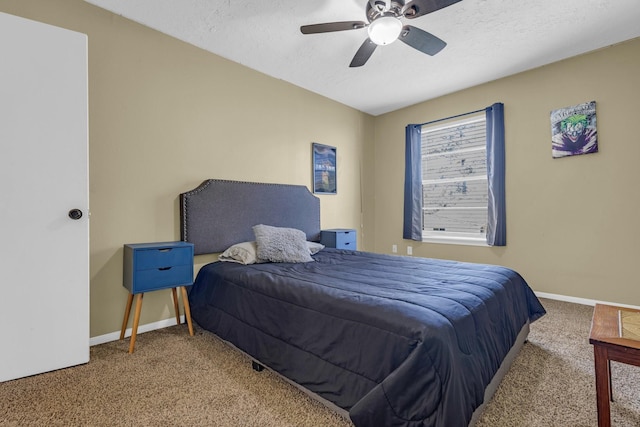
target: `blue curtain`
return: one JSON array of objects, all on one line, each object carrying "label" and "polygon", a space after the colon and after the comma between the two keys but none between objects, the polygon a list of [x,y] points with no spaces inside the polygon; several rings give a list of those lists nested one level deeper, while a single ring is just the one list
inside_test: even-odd
[{"label": "blue curtain", "polygon": [[[488,227],[486,236],[488,246],[506,246],[506,240],[505,168],[504,109],[503,103],[496,103],[484,110],[486,114],[487,151],[488,195]],[[424,124],[407,124],[406,131],[405,166],[404,211],[403,239],[422,241],[422,223],[423,219],[422,206],[421,138],[421,129]],[[461,116],[481,112],[480,110],[460,115]]]},{"label": "blue curtain", "polygon": [[506,246],[506,214],[505,191],[505,141],[504,118],[504,105],[501,103],[496,103],[486,109],[487,155],[488,190],[488,215],[487,244],[491,246]]},{"label": "blue curtain", "polygon": [[405,168],[404,210],[403,239],[422,241],[422,222],[423,218],[422,207],[422,183],[421,160],[421,124],[411,124],[406,126]]}]

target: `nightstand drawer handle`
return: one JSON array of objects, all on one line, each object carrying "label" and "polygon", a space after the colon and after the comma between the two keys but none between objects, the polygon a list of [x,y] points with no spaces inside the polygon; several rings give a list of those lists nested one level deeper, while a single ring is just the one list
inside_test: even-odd
[{"label": "nightstand drawer handle", "polygon": [[172,250],[172,248],[162,248],[157,250],[160,252],[168,252]]},{"label": "nightstand drawer handle", "polygon": [[158,268],[158,270],[163,271],[169,270],[173,267],[170,266],[168,267],[164,267]]}]

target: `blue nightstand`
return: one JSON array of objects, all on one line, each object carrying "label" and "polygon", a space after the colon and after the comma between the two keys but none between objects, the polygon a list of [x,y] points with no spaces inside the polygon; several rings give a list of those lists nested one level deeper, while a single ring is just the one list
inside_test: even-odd
[{"label": "blue nightstand", "polygon": [[129,349],[129,353],[133,353],[140,316],[143,296],[145,292],[171,288],[177,324],[180,324],[177,288],[181,288],[186,321],[188,325],[190,335],[194,336],[186,287],[193,283],[193,268],[194,244],[185,242],[158,242],[156,243],[128,244],[124,245],[123,270],[123,285],[129,292],[120,338],[123,340],[131,309],[134,295],[137,295],[132,332]]},{"label": "blue nightstand", "polygon": [[357,250],[357,235],[355,229],[328,229],[326,230],[321,230],[321,244],[327,247],[332,248],[353,250]]}]

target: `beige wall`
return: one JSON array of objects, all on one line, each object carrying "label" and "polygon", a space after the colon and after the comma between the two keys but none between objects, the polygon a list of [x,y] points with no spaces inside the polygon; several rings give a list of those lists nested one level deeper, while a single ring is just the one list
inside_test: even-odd
[{"label": "beige wall", "polygon": [[[375,118],[178,41],[79,0],[0,0],[0,10],[89,34],[91,262],[91,337],[119,331],[127,293],[122,286],[122,244],[179,239],[177,196],[208,178],[218,178],[311,185],[311,141],[338,146],[339,195],[321,197],[323,227],[349,227],[359,229],[359,248],[388,253],[396,243],[403,254],[410,243],[415,255],[502,264],[519,270],[536,291],[640,305],[640,288],[634,274],[640,230],[636,220],[640,202],[635,186],[640,180],[640,142],[634,131],[640,87],[640,40],[634,41],[467,90]],[[480,108],[498,101],[505,103],[507,150],[508,247],[490,248],[426,244],[402,240],[404,126]],[[551,159],[549,110],[596,99],[600,153],[556,160]],[[145,295],[141,324],[172,318],[168,290]],[[213,258],[197,257],[196,268]]]},{"label": "beige wall", "polygon": [[[0,11],[25,17],[88,34],[89,46],[90,204],[91,337],[120,330],[127,294],[122,285],[122,245],[126,243],[179,240],[178,193],[192,189],[206,178],[216,178],[311,185],[311,142],[318,142],[338,147],[338,196],[321,195],[322,227],[345,227],[361,229],[361,162],[368,142],[372,143],[373,117],[183,43],[79,0],[0,0]],[[172,318],[170,291],[160,291],[145,295],[141,324]],[[197,257],[196,264],[200,266],[212,257]]]},{"label": "beige wall", "polygon": [[[406,246],[412,245],[416,256],[444,258],[506,265],[519,271],[537,291],[576,297],[640,305],[640,280],[638,276],[640,229],[639,217],[640,203],[640,139],[637,129],[640,93],[640,38],[626,43],[482,85],[378,117],[375,122],[375,243],[373,249],[378,252],[390,252],[392,244],[398,244],[402,253],[406,253]],[[486,107],[495,102],[503,102],[505,106],[507,205],[507,246],[502,248],[476,247],[422,243],[402,240],[402,201],[404,161],[404,126],[409,123],[419,123]],[[551,153],[549,114],[551,110],[592,100],[596,101],[599,153],[552,160]]]}]

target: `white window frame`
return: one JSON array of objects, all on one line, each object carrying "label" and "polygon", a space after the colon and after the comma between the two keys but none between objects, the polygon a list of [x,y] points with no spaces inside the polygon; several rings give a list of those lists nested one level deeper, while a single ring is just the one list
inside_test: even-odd
[{"label": "white window frame", "polygon": [[[426,230],[423,223],[422,242],[446,244],[454,244],[476,246],[488,246],[486,238],[486,233],[487,227],[485,226],[484,233],[470,233],[446,231]],[[466,124],[475,123],[479,121],[484,121],[486,127],[486,117],[483,111],[481,114],[475,114],[453,121],[449,120],[443,123],[435,123],[422,125],[422,135],[423,141],[429,132],[439,131],[449,128],[458,128]],[[425,179],[426,171],[422,171],[422,182],[423,186],[436,181]],[[482,177],[465,178],[465,181],[474,180],[489,180],[486,175]],[[485,151],[485,160],[487,147],[485,138],[485,145],[481,148],[476,147],[471,149],[475,151],[480,150]],[[423,218],[427,204],[425,199],[423,199]],[[471,209],[484,209],[488,213],[488,205],[483,208],[468,208]],[[424,163],[424,158],[429,156],[423,153],[421,161]],[[450,180],[455,183],[457,178]],[[467,150],[463,148],[459,152]]]}]

